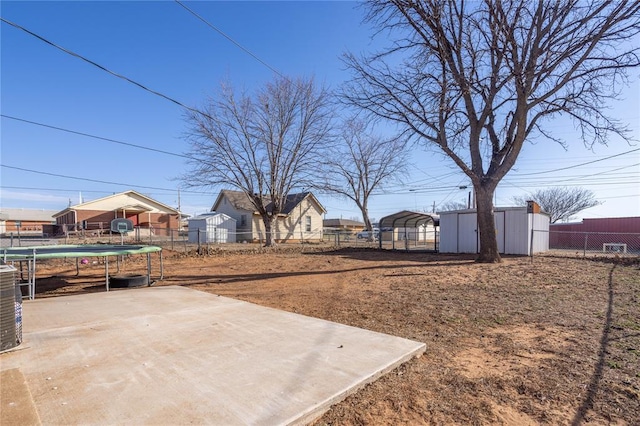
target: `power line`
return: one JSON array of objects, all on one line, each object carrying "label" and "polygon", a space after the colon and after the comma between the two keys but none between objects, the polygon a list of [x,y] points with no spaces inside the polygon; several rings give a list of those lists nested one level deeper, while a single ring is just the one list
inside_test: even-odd
[{"label": "power line", "polygon": [[285,78],[280,72],[268,64],[228,35],[205,19],[187,6],[179,0],[173,0],[178,4],[204,23],[212,29],[224,37],[236,46],[256,60],[269,69],[281,77]]},{"label": "power line", "polygon": [[[110,194],[115,192],[111,190],[92,190],[76,188],[77,189],[44,188],[40,187],[31,187],[11,186],[7,186],[1,185],[0,189],[5,190],[29,190],[40,191],[63,192],[76,193],[81,192],[81,193]],[[177,190],[175,189],[168,189],[161,192],[149,192],[145,191],[145,195],[159,195],[163,196],[169,194],[175,194]],[[179,190],[181,194],[206,195],[208,196],[212,194],[209,193]]]},{"label": "power line", "polygon": [[[0,163],[0,167],[16,170],[39,174],[70,179],[104,184],[115,185],[130,187],[135,187],[145,189],[149,189],[165,191],[176,191],[176,188],[166,188],[154,187],[138,185],[115,182],[98,180],[94,179],[77,177],[34,170],[1,164]],[[183,191],[195,194],[204,194],[206,193]]]},{"label": "power line", "polygon": [[83,56],[65,48],[19,25],[4,18],[0,17],[0,20],[18,29],[23,31],[32,36],[66,53],[90,64],[114,76],[124,80],[146,91],[169,101],[186,109],[211,119],[212,117],[194,108],[190,107],[175,99],[160,92],[151,89],[125,76],[115,72]]},{"label": "power line", "polygon": [[175,153],[158,149],[112,139],[94,135],[78,131],[63,128],[20,118],[2,114],[0,114],[1,117],[10,119],[30,124],[52,129],[65,132],[83,136],[132,147],[178,157],[194,160],[197,160],[193,157]]},{"label": "power line", "polygon": [[556,169],[538,172],[519,174],[518,177],[523,176],[527,176],[543,174],[555,172],[570,169],[603,161],[620,156],[628,154],[633,152],[640,151],[640,148],[636,148],[636,149],[613,155],[592,161],[574,165]]},{"label": "power line", "polygon": [[[122,79],[146,91],[162,98],[193,112],[211,120],[215,120],[212,116],[195,108],[190,107],[179,101],[169,96],[157,91],[150,89],[143,85],[125,76],[115,72],[81,55],[63,47],[21,26],[0,16],[0,20],[16,28],[21,30],[34,37],[66,53],[90,64],[114,76]],[[206,23],[216,29],[212,25],[196,14],[201,19]],[[282,147],[283,150],[292,152],[292,150],[288,148]],[[273,71],[284,78],[284,76],[275,70]],[[225,36],[235,43],[237,43],[225,35]],[[241,46],[238,44],[243,50],[247,50]],[[190,11],[187,7],[181,4],[185,8]],[[259,58],[255,58],[262,62]],[[249,53],[253,56],[254,55],[247,51]],[[266,66],[270,67],[265,63]]]}]

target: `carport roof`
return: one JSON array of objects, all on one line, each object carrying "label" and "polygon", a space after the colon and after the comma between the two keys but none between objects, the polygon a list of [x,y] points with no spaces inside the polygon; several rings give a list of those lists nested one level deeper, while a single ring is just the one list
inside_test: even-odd
[{"label": "carport roof", "polygon": [[439,215],[430,213],[418,212],[404,210],[382,218],[379,222],[379,228],[398,228],[402,227],[407,228],[415,228],[426,224],[431,223],[435,226],[439,226]]}]

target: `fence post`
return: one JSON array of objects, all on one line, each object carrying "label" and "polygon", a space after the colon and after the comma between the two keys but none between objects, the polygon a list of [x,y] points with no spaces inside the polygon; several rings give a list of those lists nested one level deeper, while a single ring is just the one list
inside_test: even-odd
[{"label": "fence post", "polygon": [[535,230],[532,227],[531,231],[530,244],[529,251],[530,249],[530,255],[531,263],[533,263],[533,255],[534,237],[535,233],[534,235]]},{"label": "fence post", "polygon": [[585,237],[583,253],[583,257],[586,257],[586,253],[588,241],[588,233],[585,233]]},{"label": "fence post", "polygon": [[198,254],[201,254],[201,247],[200,232],[200,228],[197,228],[197,248]]},{"label": "fence post", "polygon": [[173,229],[170,229],[171,248],[172,251],[174,251],[174,236]]}]

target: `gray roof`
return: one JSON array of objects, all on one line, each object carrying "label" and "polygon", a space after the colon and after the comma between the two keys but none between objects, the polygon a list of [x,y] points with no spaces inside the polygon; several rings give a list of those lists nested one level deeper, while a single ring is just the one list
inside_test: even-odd
[{"label": "gray roof", "polygon": [[362,222],[348,219],[337,218],[339,219],[323,219],[323,226],[328,227],[341,227],[339,226],[348,227],[363,227],[366,225]]},{"label": "gray roof", "polygon": [[10,208],[2,208],[0,211],[0,220],[9,220],[13,221],[17,220],[32,221],[46,221],[55,222],[53,216],[58,210],[46,210],[32,209]]},{"label": "gray roof", "polygon": [[[257,210],[247,195],[243,191],[222,190],[212,209],[213,211],[218,203],[224,195],[236,210],[241,210],[253,212]],[[281,213],[287,215],[291,213],[293,209],[309,195],[314,196],[309,192],[302,192],[304,193],[289,194],[286,199]],[[264,196],[263,200],[267,203],[266,207],[267,211],[272,211],[273,205],[269,196]],[[318,203],[318,204],[324,211],[324,208]]]}]

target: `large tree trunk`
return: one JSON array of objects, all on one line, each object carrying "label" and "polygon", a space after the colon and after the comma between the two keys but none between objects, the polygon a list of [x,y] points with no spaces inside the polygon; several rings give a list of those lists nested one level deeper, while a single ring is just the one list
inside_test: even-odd
[{"label": "large tree trunk", "polygon": [[273,223],[275,218],[271,215],[265,214],[267,215],[262,215],[263,222],[265,227],[265,242],[264,247],[271,247],[275,246],[274,230]]},{"label": "large tree trunk", "polygon": [[476,260],[477,262],[488,263],[494,263],[501,262],[501,258],[498,249],[494,217],[493,204],[493,197],[495,188],[478,185],[474,185],[477,209],[477,221],[480,245],[480,251]]},{"label": "large tree trunk", "polygon": [[366,205],[367,204],[362,204],[358,203],[362,214],[363,216],[363,220],[365,225],[365,229],[369,232],[369,236],[367,240],[371,242],[375,240],[375,237],[373,231],[373,227],[368,213],[368,209]]}]

